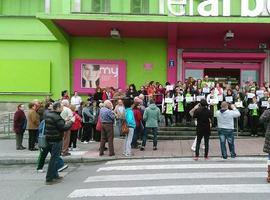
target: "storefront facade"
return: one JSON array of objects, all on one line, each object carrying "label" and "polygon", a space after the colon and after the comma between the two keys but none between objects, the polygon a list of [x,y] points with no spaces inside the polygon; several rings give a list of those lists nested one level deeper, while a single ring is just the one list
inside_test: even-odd
[{"label": "storefront facade", "polygon": [[50,95],[54,98],[59,98],[60,92],[66,89],[71,92],[75,90],[85,94],[93,92],[98,84],[103,87],[111,86],[125,88],[127,84],[135,83],[137,87],[153,80],[163,83],[167,81],[173,83],[179,80],[184,80],[189,77],[200,78],[206,75],[215,80],[237,84],[252,80],[262,84],[270,78],[269,64],[270,24],[270,1],[266,0],[230,0],[209,0],[205,1],[197,0],[176,1],[168,0],[63,0],[18,1],[20,6],[8,3],[9,1],[1,0],[0,12],[2,16],[0,20],[1,26],[5,28],[0,30],[0,101],[27,101],[34,98],[43,98],[43,96]]}]

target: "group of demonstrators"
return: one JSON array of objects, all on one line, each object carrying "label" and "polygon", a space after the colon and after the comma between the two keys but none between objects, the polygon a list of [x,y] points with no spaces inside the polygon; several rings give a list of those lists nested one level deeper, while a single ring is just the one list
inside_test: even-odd
[{"label": "group of demonstrators", "polygon": [[[77,92],[70,98],[67,91],[63,91],[60,99],[55,102],[48,96],[43,103],[35,100],[30,103],[27,118],[24,113],[24,105],[20,104],[14,118],[14,129],[16,133],[16,146],[17,150],[26,149],[22,145],[22,140],[25,129],[29,130],[29,150],[33,151],[38,150],[35,146],[38,140],[38,135],[42,132],[46,136],[47,144],[46,148],[40,148],[38,170],[42,170],[46,156],[50,151],[51,157],[46,178],[48,185],[62,179],[58,176],[58,171],[66,166],[60,156],[70,156],[70,150],[77,150],[77,139],[86,144],[96,141],[100,142],[99,155],[103,156],[106,149],[105,144],[108,143],[109,156],[114,156],[114,137],[124,136],[125,140],[123,148],[123,155],[132,156],[132,148],[139,148],[144,151],[148,135],[151,131],[153,135],[153,150],[157,150],[157,134],[162,114],[164,117],[166,126],[187,124],[191,125],[195,122],[197,134],[194,160],[198,160],[201,141],[204,137],[205,149],[204,157],[208,160],[209,138],[211,134],[211,127],[217,126],[220,140],[222,158],[227,160],[226,140],[228,144],[232,159],[236,156],[234,144],[235,117],[238,121],[240,130],[244,130],[246,120],[252,136],[256,136],[261,123],[265,125],[261,128],[267,128],[265,146],[264,151],[270,154],[270,135],[269,86],[266,82],[263,87],[258,88],[256,83],[248,82],[242,87],[216,82],[211,82],[206,75],[203,80],[190,78],[183,82],[179,81],[173,85],[167,82],[164,86],[157,82],[151,82],[137,90],[134,84],[129,85],[126,90],[110,88],[97,88],[95,93],[89,95],[87,101],[83,102]],[[270,181],[270,161],[268,162],[269,174],[268,181]],[[141,145],[139,139],[143,140]]]}]

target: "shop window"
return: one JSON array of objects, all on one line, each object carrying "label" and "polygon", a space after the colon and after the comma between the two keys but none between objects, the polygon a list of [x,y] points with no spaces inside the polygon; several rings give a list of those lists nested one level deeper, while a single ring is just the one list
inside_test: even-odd
[{"label": "shop window", "polygon": [[92,0],[92,12],[96,13],[100,13],[109,12],[110,10],[110,0]]},{"label": "shop window", "polygon": [[203,70],[191,69],[186,69],[185,72],[185,79],[189,79],[187,78],[191,77],[195,79],[202,79],[204,74],[204,71]]},{"label": "shop window", "polygon": [[242,70],[241,75],[241,82],[244,83],[248,81],[250,81],[257,82],[257,84],[259,80],[258,76],[259,77],[258,71],[256,70]]},{"label": "shop window", "polygon": [[131,0],[131,13],[136,14],[148,14],[149,12],[149,0]]}]

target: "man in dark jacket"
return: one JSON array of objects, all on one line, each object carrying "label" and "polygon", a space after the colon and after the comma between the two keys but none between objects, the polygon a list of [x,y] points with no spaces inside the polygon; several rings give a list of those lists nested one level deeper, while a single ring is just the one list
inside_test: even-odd
[{"label": "man in dark jacket", "polygon": [[198,104],[190,111],[190,115],[197,119],[197,131],[196,129],[197,135],[197,139],[195,155],[194,160],[198,160],[199,155],[199,151],[202,138],[204,138],[205,146],[205,153],[204,155],[205,159],[208,159],[209,143],[210,132],[211,126],[211,120],[212,116],[211,112],[208,108],[208,105],[205,99],[201,100],[200,104]]},{"label": "man in dark jacket", "polygon": [[46,177],[46,184],[52,184],[58,182],[63,178],[58,175],[57,160],[59,159],[60,155],[61,147],[64,131],[68,130],[70,129],[72,125],[72,121],[65,122],[65,121],[60,115],[61,111],[62,112],[63,108],[60,102],[55,102],[53,105],[53,111],[51,111],[46,115],[45,122],[45,133],[48,144],[48,147],[51,154],[51,158],[50,159]]}]

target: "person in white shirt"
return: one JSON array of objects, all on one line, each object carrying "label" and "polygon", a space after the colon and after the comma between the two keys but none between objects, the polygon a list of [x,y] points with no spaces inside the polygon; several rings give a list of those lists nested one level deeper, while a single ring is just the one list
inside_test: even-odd
[{"label": "person in white shirt", "polygon": [[[75,122],[73,121],[75,121],[75,117],[74,117],[72,112],[70,108],[69,107],[69,101],[67,100],[62,100],[63,110],[60,115],[66,122],[69,121]],[[70,155],[69,151],[70,135],[70,130],[64,132],[63,140],[62,151],[62,156],[68,156]]]},{"label": "person in white shirt", "polygon": [[236,157],[234,142],[234,118],[236,118],[240,117],[240,113],[233,104],[232,106],[231,104],[231,110],[228,109],[228,103],[226,102],[222,102],[221,107],[221,109],[216,112],[216,114],[218,125],[218,132],[220,141],[221,151],[223,159],[227,159],[226,140],[227,140],[229,146],[230,154],[231,152],[231,157],[234,158]]},{"label": "person in white shirt", "polygon": [[79,96],[77,91],[74,91],[74,96],[72,96],[71,101],[71,105],[75,105],[76,107],[76,111],[78,111],[78,107],[79,108],[82,101],[81,97]]}]

